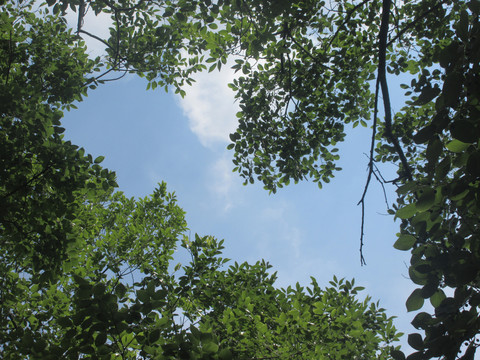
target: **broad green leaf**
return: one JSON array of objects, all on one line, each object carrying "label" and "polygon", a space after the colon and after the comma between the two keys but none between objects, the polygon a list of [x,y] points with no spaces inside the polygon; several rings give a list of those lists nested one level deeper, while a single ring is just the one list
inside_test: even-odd
[{"label": "broad green leaf", "polygon": [[451,151],[455,153],[459,153],[464,151],[472,144],[462,142],[458,140],[455,139],[446,144],[446,148]]},{"label": "broad green leaf", "polygon": [[463,120],[456,120],[451,126],[450,131],[453,137],[461,142],[466,143],[476,143],[478,140],[478,136],[472,129],[472,125],[469,121]]},{"label": "broad green leaf", "polygon": [[423,348],[423,340],[421,335],[417,333],[413,333],[408,335],[408,343],[413,349],[418,350],[422,350]]},{"label": "broad green leaf", "polygon": [[434,205],[436,196],[436,192],[434,189],[426,188],[427,189],[423,189],[415,205],[416,209],[417,210],[421,212],[428,210]]},{"label": "broad green leaf", "polygon": [[97,164],[101,163],[104,159],[106,157],[102,156],[98,156],[94,161],[95,164]]},{"label": "broad green leaf", "polygon": [[233,358],[233,356],[230,350],[228,349],[223,349],[218,352],[218,358],[221,360],[232,360]]},{"label": "broad green leaf", "polygon": [[409,250],[412,248],[416,241],[416,239],[413,235],[405,234],[401,234],[398,238],[394,245],[395,249],[404,251]]},{"label": "broad green leaf", "polygon": [[432,306],[436,308],[436,307],[440,306],[441,302],[446,298],[445,292],[444,294],[443,290],[439,289],[430,297],[430,302]]},{"label": "broad green leaf", "polygon": [[403,352],[399,350],[392,350],[390,354],[394,360],[405,360],[405,356]]},{"label": "broad green leaf", "polygon": [[406,302],[406,307],[408,312],[419,310],[423,306],[424,302],[424,298],[421,295],[421,289],[415,289],[412,293],[408,298]]},{"label": "broad green leaf", "polygon": [[100,346],[104,344],[107,340],[107,334],[103,332],[100,333],[99,332],[95,339],[95,346],[99,347]]},{"label": "broad green leaf", "polygon": [[404,206],[398,209],[395,216],[401,219],[406,219],[410,218],[416,214],[417,213],[417,209],[415,204],[413,203]]},{"label": "broad green leaf", "polygon": [[203,350],[208,354],[212,354],[217,353],[219,348],[217,344],[213,342],[208,342],[204,344],[202,344],[202,350]]}]

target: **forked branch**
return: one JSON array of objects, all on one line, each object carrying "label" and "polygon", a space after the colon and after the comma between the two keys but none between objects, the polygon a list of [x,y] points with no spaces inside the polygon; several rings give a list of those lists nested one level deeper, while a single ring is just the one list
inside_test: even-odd
[{"label": "forked branch", "polygon": [[402,148],[399,143],[398,139],[394,135],[392,129],[392,113],[388,85],[386,78],[386,58],[387,42],[390,16],[391,0],[384,0],[382,4],[382,13],[381,24],[379,33],[378,58],[378,70],[375,95],[374,116],[371,144],[369,158],[367,179],[361,199],[357,204],[362,206],[360,247],[360,259],[361,265],[366,265],[363,253],[364,239],[364,235],[365,199],[367,194],[371,179],[374,174],[374,153],[376,133],[379,91],[380,86],[383,100],[385,120],[385,129],[384,136],[388,142],[392,143],[396,153],[400,158],[405,176],[408,180],[412,180],[412,172]]}]

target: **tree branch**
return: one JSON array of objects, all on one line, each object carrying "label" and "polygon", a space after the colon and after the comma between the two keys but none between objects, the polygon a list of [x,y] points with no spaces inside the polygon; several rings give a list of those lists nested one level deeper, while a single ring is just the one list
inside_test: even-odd
[{"label": "tree branch", "polygon": [[408,180],[412,180],[412,172],[409,165],[402,148],[401,147],[397,138],[393,135],[392,128],[392,113],[388,86],[386,78],[386,55],[388,31],[390,14],[391,0],[383,0],[381,25],[379,33],[379,51],[378,55],[379,59],[378,70],[378,80],[380,84],[383,99],[385,120],[385,136],[388,141],[393,144],[395,151],[399,157]]},{"label": "tree branch", "polygon": [[360,200],[357,205],[361,205],[362,212],[361,221],[360,251],[360,262],[362,266],[366,264],[365,259],[363,255],[364,237],[365,209],[365,200],[366,196],[374,169],[374,164],[373,160],[374,156],[375,141],[377,124],[378,120],[378,106],[379,84],[380,82],[377,76],[376,88],[375,92],[374,115],[372,130],[371,142],[369,158],[367,180],[364,189],[363,193]]},{"label": "tree branch", "polygon": [[79,33],[83,33],[91,37],[96,40],[100,41],[101,42],[109,48],[113,50],[115,50],[110,44],[101,38],[82,29],[79,29],[78,31]]},{"label": "tree branch", "polygon": [[87,13],[85,4],[85,0],[80,0],[80,2],[78,10],[77,29],[77,34],[78,36],[84,23],[84,18],[86,14]]}]

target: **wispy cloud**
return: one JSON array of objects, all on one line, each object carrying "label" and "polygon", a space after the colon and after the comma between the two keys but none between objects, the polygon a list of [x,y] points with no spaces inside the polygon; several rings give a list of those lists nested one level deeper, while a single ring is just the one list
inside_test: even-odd
[{"label": "wispy cloud", "polygon": [[187,89],[187,95],[178,101],[185,115],[188,117],[190,128],[202,144],[206,147],[211,147],[218,143],[225,143],[229,142],[228,135],[236,130],[237,123],[235,114],[238,112],[238,106],[234,102],[234,92],[226,85],[232,82],[235,77],[234,70],[230,69],[231,64],[227,63],[220,72],[214,71],[210,73],[206,72],[194,75],[196,82],[191,87]]},{"label": "wispy cloud", "polygon": [[225,212],[229,211],[234,205],[240,201],[239,197],[237,196],[238,190],[241,186],[240,180],[232,172],[232,165],[229,154],[225,153],[224,155],[216,160],[210,168],[208,179],[208,186],[209,190],[216,199],[217,201],[221,202],[224,213]]},{"label": "wispy cloud", "polygon": [[285,201],[281,201],[273,207],[266,207],[261,211],[260,216],[262,223],[272,223],[276,229],[275,239],[272,239],[272,242],[281,242],[282,244],[281,248],[287,250],[293,260],[299,259],[301,255],[302,238],[304,238],[304,235],[301,229],[296,225],[296,221],[292,219],[292,214],[295,210]]}]

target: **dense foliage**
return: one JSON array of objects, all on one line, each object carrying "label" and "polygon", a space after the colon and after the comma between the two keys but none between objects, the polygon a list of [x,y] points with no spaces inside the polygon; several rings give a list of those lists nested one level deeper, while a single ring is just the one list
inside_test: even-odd
[{"label": "dense foliage", "polygon": [[[222,243],[211,236],[187,238],[184,214],[163,182],[148,198],[133,200],[116,191],[115,173],[101,167],[102,157],[94,159],[82,149],[63,139],[62,115],[113,71],[122,66],[138,71],[165,69],[169,84],[178,76],[189,74],[189,69],[168,73],[169,66],[180,66],[180,49],[175,42],[183,36],[182,30],[172,30],[167,40],[158,35],[164,50],[151,54],[140,46],[150,46],[141,33],[119,26],[120,21],[133,21],[142,28],[142,16],[152,17],[156,13],[142,1],[136,5],[101,2],[88,4],[97,12],[110,11],[115,20],[112,38],[104,42],[110,49],[105,59],[88,59],[81,37],[82,15],[76,31],[69,28],[61,11],[68,5],[83,14],[85,2],[57,3],[53,9],[30,2],[3,1],[0,6],[0,237],[0,352],[3,359],[307,359],[317,358],[342,359],[388,358],[399,335],[384,311],[369,299],[357,300],[361,288],[349,281],[334,279],[329,287],[321,290],[313,278],[310,287],[275,288],[276,275],[269,272],[270,266],[264,262],[227,265],[228,260],[221,258]],[[191,258],[183,265],[174,260],[180,251]],[[126,51],[137,46],[144,52],[142,57]]]},{"label": "dense foliage", "polygon": [[[280,359],[343,358],[372,358],[387,359],[391,348],[387,344],[399,338],[395,329],[383,311],[368,299],[361,301],[354,299],[360,289],[351,282],[335,279],[330,288],[322,291],[313,280],[311,288],[279,289],[274,286],[275,276],[268,273],[269,265],[263,262],[253,264],[234,264],[222,270],[228,260],[219,257],[223,244],[210,237],[196,237],[192,240],[181,236],[186,229],[182,211],[176,204],[174,195],[167,193],[165,184],[161,184],[150,197],[135,201],[117,192],[104,203],[93,203],[82,210],[74,221],[81,243],[76,249],[75,256],[63,264],[63,273],[56,281],[42,284],[21,273],[11,272],[12,281],[9,288],[13,296],[2,302],[3,322],[0,337],[4,359],[76,359],[81,358],[104,359],[254,359],[269,357]],[[191,262],[183,267],[171,264],[178,242],[191,255]]]}]

